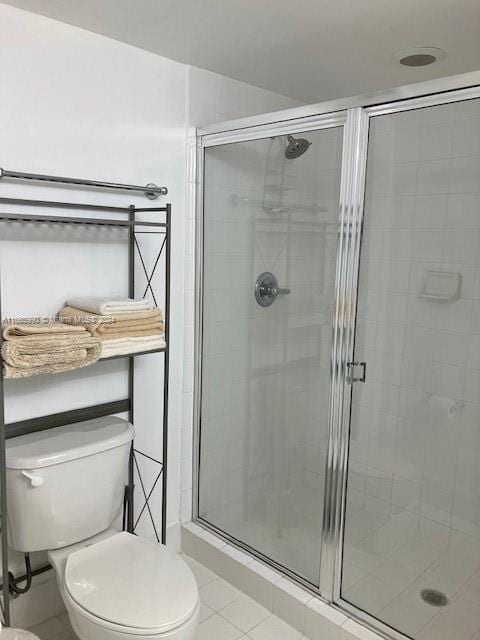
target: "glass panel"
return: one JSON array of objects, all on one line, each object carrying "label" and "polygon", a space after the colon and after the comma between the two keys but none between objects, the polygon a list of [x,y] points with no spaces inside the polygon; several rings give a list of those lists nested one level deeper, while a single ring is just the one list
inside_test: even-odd
[{"label": "glass panel", "polygon": [[341,597],[402,633],[421,640],[477,638],[480,631],[480,309],[480,100],[474,100],[373,118],[371,125],[368,158],[365,222],[360,274],[355,360],[367,361],[367,383],[354,385],[351,420],[350,445]]},{"label": "glass panel", "polygon": [[[204,306],[199,497],[199,516],[256,551],[318,586],[328,414],[333,297],[336,262],[342,127],[313,131],[300,135],[312,144],[289,140],[283,136],[207,148],[205,153],[204,206]],[[280,288],[289,289],[275,297],[275,283],[266,275],[259,297],[267,306],[259,305],[253,292],[259,275],[273,273]]]}]

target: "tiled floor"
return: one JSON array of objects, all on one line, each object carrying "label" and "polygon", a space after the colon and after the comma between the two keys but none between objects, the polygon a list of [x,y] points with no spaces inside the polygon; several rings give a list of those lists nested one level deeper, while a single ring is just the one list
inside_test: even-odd
[{"label": "tiled floor", "polygon": [[[201,602],[201,620],[195,640],[236,640],[240,638],[244,640],[298,640],[302,638],[301,634],[257,603],[211,571],[191,558],[185,557],[193,571],[199,587]],[[42,640],[76,640],[66,614],[48,620],[30,629],[34,633]]]},{"label": "tiled floor", "polygon": [[40,640],[77,640],[71,627],[67,614],[65,613],[57,617],[51,618],[42,623],[35,626],[30,629],[29,630],[40,638]]}]

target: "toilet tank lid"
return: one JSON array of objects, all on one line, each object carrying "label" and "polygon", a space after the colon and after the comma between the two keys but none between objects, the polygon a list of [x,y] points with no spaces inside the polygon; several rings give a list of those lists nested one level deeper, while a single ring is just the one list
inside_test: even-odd
[{"label": "toilet tank lid", "polygon": [[31,469],[47,467],[88,456],[124,445],[133,440],[134,432],[133,426],[126,420],[113,416],[106,416],[70,425],[62,426],[8,439],[6,443],[6,469]]}]

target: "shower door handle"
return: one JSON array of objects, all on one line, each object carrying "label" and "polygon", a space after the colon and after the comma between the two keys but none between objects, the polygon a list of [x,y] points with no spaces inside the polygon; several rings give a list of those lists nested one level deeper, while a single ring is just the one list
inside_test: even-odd
[{"label": "shower door handle", "polygon": [[[347,362],[347,381],[351,384],[355,382],[359,382],[366,383],[366,362]],[[360,375],[355,375],[356,372],[355,367],[361,367]]]}]

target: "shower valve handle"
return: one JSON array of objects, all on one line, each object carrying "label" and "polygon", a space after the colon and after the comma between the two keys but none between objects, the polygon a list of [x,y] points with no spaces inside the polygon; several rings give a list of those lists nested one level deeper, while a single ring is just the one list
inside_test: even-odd
[{"label": "shower valve handle", "polygon": [[262,295],[263,295],[274,298],[278,295],[283,295],[290,294],[290,291],[291,292],[289,288],[280,288],[277,286],[264,286],[261,290]]},{"label": "shower valve handle", "polygon": [[271,305],[276,299],[278,295],[285,295],[291,292],[289,288],[279,288],[277,279],[274,274],[268,272],[264,272],[256,280],[254,291],[256,300],[260,306],[266,307]]}]

